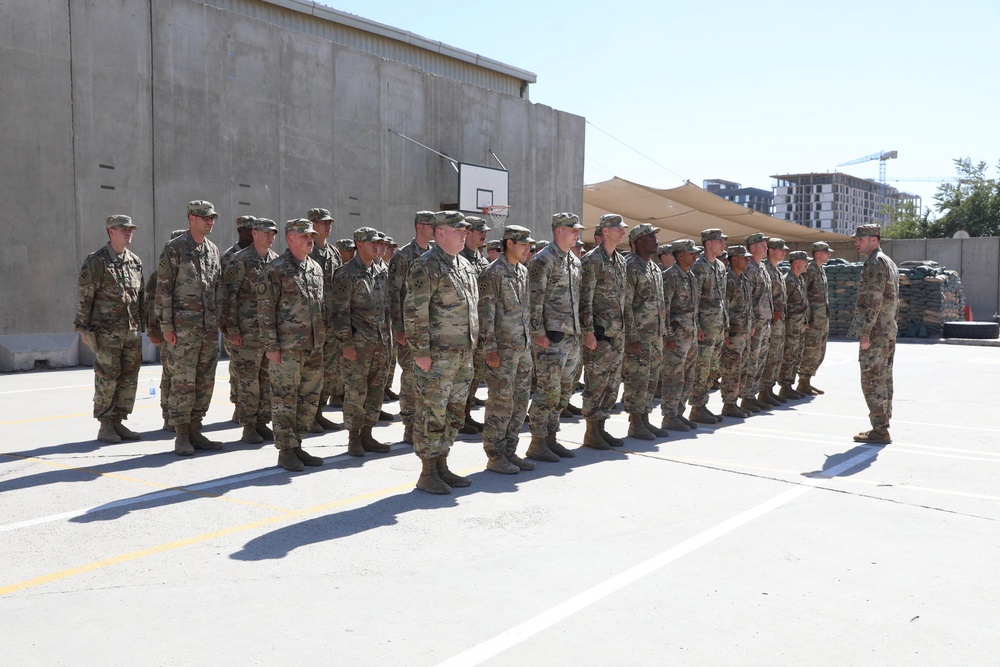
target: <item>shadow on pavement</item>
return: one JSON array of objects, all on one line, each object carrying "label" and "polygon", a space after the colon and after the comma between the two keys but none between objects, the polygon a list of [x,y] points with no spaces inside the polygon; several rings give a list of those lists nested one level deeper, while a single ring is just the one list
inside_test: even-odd
[{"label": "shadow on pavement", "polygon": [[855,466],[836,475],[838,477],[844,477],[851,476],[867,469],[878,459],[878,453],[882,452],[882,447],[878,445],[866,444],[862,444],[844,452],[827,456],[821,470],[801,473],[802,476],[812,478],[820,478],[829,477],[825,472],[863,453],[871,452],[874,448],[878,447],[876,454],[860,462]]}]

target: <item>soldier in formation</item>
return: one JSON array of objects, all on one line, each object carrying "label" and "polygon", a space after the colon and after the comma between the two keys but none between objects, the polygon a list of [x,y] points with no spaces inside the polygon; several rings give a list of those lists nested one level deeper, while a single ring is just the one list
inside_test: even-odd
[{"label": "soldier in formation", "polygon": [[813,257],[803,275],[809,304],[809,318],[806,330],[803,355],[798,369],[799,381],[796,391],[804,394],[819,395],[825,393],[811,384],[811,380],[824,360],[829,333],[830,317],[828,282],[824,266],[832,254],[830,246],[824,242],[814,242],[812,246]]},{"label": "soldier in formation", "polygon": [[[477,277],[490,265],[482,252],[485,242],[486,235],[491,229],[483,218],[476,216],[464,216],[470,226],[461,256],[466,259],[473,268]],[[471,412],[477,405],[476,392],[484,376],[484,355],[481,345],[477,345],[474,355],[473,368],[474,372],[465,409],[465,421],[459,433],[477,435],[483,431],[483,424],[473,418]]]},{"label": "soldier in formation", "polygon": [[720,383],[723,402],[722,415],[737,418],[745,418],[751,416],[752,412],[745,411],[737,403],[744,391],[744,386],[748,382],[749,368],[744,362],[747,356],[747,348],[752,337],[754,324],[756,319],[752,299],[752,285],[746,271],[749,260],[749,253],[743,245],[735,245],[727,248],[729,263],[726,284],[726,303],[729,319],[729,324],[726,330],[720,365],[721,378]]}]

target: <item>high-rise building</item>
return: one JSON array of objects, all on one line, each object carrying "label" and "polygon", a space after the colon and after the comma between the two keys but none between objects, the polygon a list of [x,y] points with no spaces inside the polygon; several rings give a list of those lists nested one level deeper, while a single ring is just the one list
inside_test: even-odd
[{"label": "high-rise building", "polygon": [[773,216],[808,227],[843,234],[850,234],[860,225],[874,223],[885,224],[889,218],[889,212],[898,208],[903,193],[891,186],[841,173],[827,173],[790,174],[773,176]]},{"label": "high-rise building", "polygon": [[740,183],[719,179],[708,179],[703,181],[703,189],[727,200],[766,214],[771,214],[772,198],[772,193],[764,189],[749,187],[743,188]]}]

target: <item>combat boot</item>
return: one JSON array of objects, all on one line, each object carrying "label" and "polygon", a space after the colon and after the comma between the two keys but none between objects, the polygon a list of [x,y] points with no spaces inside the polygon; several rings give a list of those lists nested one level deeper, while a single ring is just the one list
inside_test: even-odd
[{"label": "combat boot", "polygon": [[776,407],[782,404],[780,401],[772,398],[768,390],[762,389],[758,392],[756,400],[760,403],[765,405],[769,407]]},{"label": "combat boot", "polygon": [[740,409],[749,414],[757,413],[761,412],[761,408],[751,399],[745,398],[740,401],[739,406]]},{"label": "combat boot", "polygon": [[571,418],[575,416],[582,416],[582,409],[576,406],[569,402],[566,407],[562,411],[560,415],[561,418]]},{"label": "combat boot", "polygon": [[380,453],[387,453],[391,450],[391,446],[380,442],[375,439],[372,434],[372,426],[366,425],[361,431],[360,436],[363,449],[367,452]]},{"label": "combat boot", "polygon": [[588,420],[586,423],[586,430],[583,441],[583,446],[598,450],[606,450],[610,449],[609,444],[605,441],[600,433],[599,424],[596,420]]},{"label": "combat boot", "polygon": [[690,431],[691,429],[682,418],[675,416],[673,417],[663,417],[661,424],[663,428],[673,430],[684,432]]},{"label": "combat boot", "polygon": [[603,440],[612,447],[619,447],[624,446],[625,442],[624,439],[613,436],[606,431],[606,419],[601,419],[599,422],[599,428],[600,434]]},{"label": "combat boot", "polygon": [[689,419],[682,414],[678,414],[678,419],[686,423],[690,430],[697,430],[699,427],[697,423]]},{"label": "combat boot", "polygon": [[277,465],[286,470],[293,472],[300,472],[304,470],[304,464],[296,455],[294,449],[290,448],[283,448],[279,450]]},{"label": "combat boot", "polygon": [[196,449],[211,451],[223,450],[223,442],[211,441],[201,433],[202,424],[201,420],[191,421],[189,432],[189,438],[192,446]]},{"label": "combat boot", "polygon": [[652,433],[655,437],[659,438],[668,437],[669,434],[667,430],[656,427],[651,423],[649,413],[645,413],[643,416],[643,420],[646,427],[648,431]]},{"label": "combat boot", "polygon": [[312,434],[316,434],[323,433],[324,429],[322,425],[318,422],[315,416],[308,429],[308,433]]},{"label": "combat boot", "polygon": [[636,413],[629,414],[629,423],[628,436],[637,439],[647,441],[655,440],[655,436],[647,429],[642,414]]},{"label": "combat boot", "polygon": [[776,401],[775,405],[781,405],[788,402],[789,399],[782,397],[774,391],[774,387],[773,385],[768,388],[768,393],[771,398]]},{"label": "combat boot", "polygon": [[798,384],[794,390],[805,395],[820,395],[826,393],[811,385],[811,376],[800,375]]},{"label": "combat boot", "polygon": [[692,406],[689,419],[695,422],[705,424],[714,424],[720,421],[719,417],[707,409],[707,406]]},{"label": "combat boot", "polygon": [[860,433],[853,438],[855,442],[871,444],[889,444],[892,442],[888,427],[883,426],[881,427],[876,427],[868,431]]},{"label": "combat boot", "polygon": [[789,383],[782,382],[779,383],[780,389],[777,396],[781,399],[792,400],[797,399],[802,397],[802,395],[795,392],[791,387]]},{"label": "combat boot", "polygon": [[398,394],[388,387],[384,388],[384,400],[389,401],[397,401],[399,398]]},{"label": "combat boot", "polygon": [[511,452],[506,455],[507,460],[518,467],[521,471],[529,471],[533,470],[537,467],[534,462],[525,460],[517,455],[516,452]]},{"label": "combat boot", "polygon": [[436,459],[436,463],[438,475],[443,482],[451,487],[467,487],[471,485],[471,480],[466,477],[459,476],[448,469],[447,463],[448,453],[439,455]]},{"label": "combat boot", "polygon": [[538,436],[532,436],[530,443],[525,455],[527,458],[545,462],[555,463],[560,461],[560,458],[550,450],[546,445],[545,438]]},{"label": "combat boot", "polygon": [[520,468],[507,459],[507,456],[500,456],[490,457],[485,469],[502,474],[515,474],[519,472]]},{"label": "combat boot", "polygon": [[305,466],[318,467],[323,465],[324,461],[321,457],[311,455],[304,451],[300,445],[292,450],[295,455]]},{"label": "combat boot", "polygon": [[100,420],[100,426],[97,438],[99,441],[111,444],[117,444],[122,442],[122,439],[119,435],[114,427],[112,420],[108,419]]},{"label": "combat boot", "polygon": [[253,425],[247,423],[243,428],[241,439],[245,444],[260,444],[264,442],[264,440]]},{"label": "combat boot", "polygon": [[395,422],[395,416],[383,410],[379,410],[378,422]]},{"label": "combat boot", "polygon": [[190,424],[180,424],[175,426],[175,443],[174,450],[175,454],[182,456],[189,456],[194,454],[195,450],[191,443],[189,438]]},{"label": "combat boot", "polygon": [[402,441],[404,444],[413,445],[413,423],[411,422],[404,425],[404,433]]},{"label": "combat boot", "polygon": [[724,403],[721,413],[723,415],[743,419],[750,415],[738,408],[735,403]]},{"label": "combat boot", "polygon": [[465,412],[465,418],[464,425],[459,429],[458,433],[465,435],[478,435],[482,430],[482,424],[475,420],[471,415],[469,407],[467,405]]},{"label": "combat boot", "polygon": [[550,432],[545,440],[546,445],[550,451],[561,458],[574,458],[576,454],[557,441],[557,436],[556,432]]},{"label": "combat boot", "polygon": [[343,424],[338,424],[328,419],[323,415],[321,406],[317,411],[314,421],[325,431],[339,431],[344,429]]},{"label": "combat boot", "polygon": [[266,440],[273,440],[274,436],[272,429],[268,427],[266,421],[260,420],[255,425],[255,429],[258,434],[262,438]]},{"label": "combat boot", "polygon": [[168,419],[164,418],[163,430],[170,431],[168,432],[173,432],[175,431],[175,427],[169,423]]},{"label": "combat boot", "polygon": [[437,464],[435,459],[427,458],[422,458],[422,471],[414,488],[433,494],[441,495],[451,493],[451,487],[441,479],[438,473]]},{"label": "combat boot", "polygon": [[349,432],[349,440],[347,450],[348,454],[355,457],[363,457],[365,454],[365,450],[362,444],[361,430],[353,430]]},{"label": "combat boot", "polygon": [[113,429],[122,440],[136,441],[140,439],[140,434],[131,430],[124,425],[121,419],[117,419],[112,422]]}]

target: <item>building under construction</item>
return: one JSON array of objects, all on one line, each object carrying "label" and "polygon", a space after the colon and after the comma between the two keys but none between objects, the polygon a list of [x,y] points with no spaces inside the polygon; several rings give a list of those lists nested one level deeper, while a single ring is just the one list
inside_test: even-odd
[{"label": "building under construction", "polygon": [[775,179],[772,216],[808,227],[841,234],[851,234],[860,225],[872,223],[886,224],[888,212],[896,210],[905,198],[908,202],[912,196],[901,192],[895,188],[872,180],[860,178],[843,173],[826,173],[791,174],[771,176]]}]

